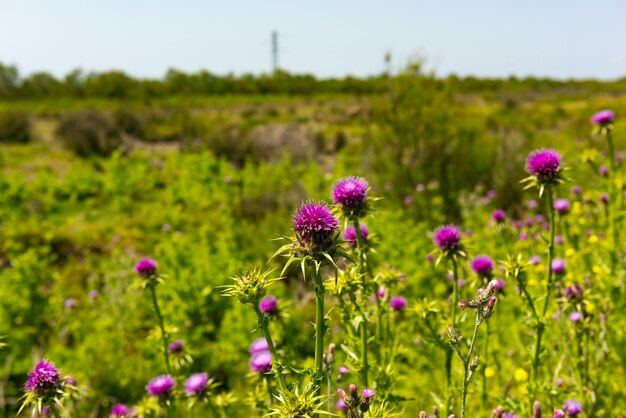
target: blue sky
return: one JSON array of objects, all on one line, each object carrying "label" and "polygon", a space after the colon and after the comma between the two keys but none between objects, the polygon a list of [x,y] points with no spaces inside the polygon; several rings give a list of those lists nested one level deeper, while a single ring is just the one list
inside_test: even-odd
[{"label": "blue sky", "polygon": [[17,65],[23,74],[43,70],[62,75],[77,67],[87,70],[120,69],[139,77],[161,77],[171,66],[188,72],[205,68],[216,73],[267,72],[270,68],[270,33],[274,28],[280,33],[280,64],[288,71],[313,73],[320,76],[367,75],[382,72],[384,51],[392,51],[395,66],[399,67],[413,56],[424,56],[439,74],[490,76],[525,75],[608,79],[626,76],[626,0],[464,0],[417,1],[319,0],[315,1],[281,0],[220,1],[206,0],[0,0],[0,62]]}]

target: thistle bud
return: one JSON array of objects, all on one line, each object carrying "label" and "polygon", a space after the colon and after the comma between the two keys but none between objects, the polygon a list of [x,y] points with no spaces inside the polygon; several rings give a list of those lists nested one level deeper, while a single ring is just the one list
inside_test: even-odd
[{"label": "thistle bud", "polygon": [[533,404],[533,418],[542,418],[541,407],[541,405],[539,401],[535,401]]},{"label": "thistle bud", "polygon": [[497,408],[493,410],[492,414],[492,418],[501,418],[504,412],[504,410],[502,406],[498,406]]}]

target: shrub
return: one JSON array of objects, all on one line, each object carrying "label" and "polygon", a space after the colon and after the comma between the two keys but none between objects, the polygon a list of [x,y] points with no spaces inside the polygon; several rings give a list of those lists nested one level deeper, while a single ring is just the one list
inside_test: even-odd
[{"label": "shrub", "polygon": [[0,113],[0,142],[25,143],[29,142],[32,139],[30,121],[28,114],[21,112],[6,112],[4,113]]},{"label": "shrub", "polygon": [[97,155],[109,155],[119,147],[122,142],[114,123],[108,115],[97,111],[89,110],[70,113],[63,116],[56,131],[57,136],[61,139],[65,147],[71,150],[80,156]]}]

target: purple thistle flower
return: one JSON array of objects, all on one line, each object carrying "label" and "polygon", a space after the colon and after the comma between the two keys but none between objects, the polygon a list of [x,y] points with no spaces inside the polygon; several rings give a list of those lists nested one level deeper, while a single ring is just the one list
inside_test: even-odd
[{"label": "purple thistle flower", "polygon": [[609,168],[605,165],[601,165],[599,168],[599,174],[603,177],[608,177],[609,172]]},{"label": "purple thistle flower", "polygon": [[560,245],[564,243],[564,239],[562,235],[558,235],[556,236],[555,237],[555,244]]},{"label": "purple thistle flower", "polygon": [[261,312],[271,316],[278,313],[278,302],[276,297],[270,295],[262,299],[259,303],[259,309]]},{"label": "purple thistle flower", "polygon": [[575,300],[581,297],[583,293],[583,289],[581,285],[580,285],[576,283],[566,287],[564,290],[564,294],[567,298],[571,300]]},{"label": "purple thistle flower", "polygon": [[377,295],[379,299],[384,299],[386,295],[386,289],[384,287],[380,287],[377,291]]},{"label": "purple thistle flower", "polygon": [[32,393],[37,396],[45,396],[54,393],[61,383],[59,370],[55,366],[54,364],[46,360],[40,360],[35,366],[32,372],[27,373],[29,377],[24,386],[24,390]]},{"label": "purple thistle flower", "polygon": [[69,310],[75,307],[76,303],[75,299],[71,298],[67,298],[64,303],[64,307]]},{"label": "purple thistle flower", "polygon": [[601,126],[604,126],[609,124],[613,122],[615,118],[615,115],[613,111],[609,110],[601,110],[593,115],[591,120],[593,124]]},{"label": "purple thistle flower", "polygon": [[491,199],[495,198],[497,194],[495,190],[488,190],[485,196],[489,199]]},{"label": "purple thistle flower", "polygon": [[338,369],[338,373],[342,375],[348,374],[349,373],[349,369],[348,368],[344,366],[340,366]]},{"label": "purple thistle flower", "polygon": [[358,212],[364,208],[366,202],[366,197],[369,186],[368,182],[364,179],[359,177],[347,177],[340,180],[333,186],[332,195],[334,203],[342,206],[344,210],[348,211],[352,215],[358,215]]},{"label": "purple thistle flower", "polygon": [[343,411],[344,411],[348,408],[347,407],[343,399],[341,398],[339,398],[336,403],[335,405],[336,409]]},{"label": "purple thistle flower", "polygon": [[510,412],[506,412],[501,415],[501,418],[518,418],[518,415],[514,413]]},{"label": "purple thistle flower", "polygon": [[569,316],[569,320],[575,323],[579,322],[583,317],[582,313],[577,311],[576,312],[572,312]]},{"label": "purple thistle flower", "polygon": [[269,349],[267,341],[265,338],[259,338],[253,342],[249,349],[250,354],[254,355],[262,352],[266,352],[270,350]]},{"label": "purple thistle flower", "polygon": [[576,196],[581,194],[582,192],[582,188],[579,186],[575,186],[571,189],[571,193]]},{"label": "purple thistle flower", "polygon": [[122,417],[126,417],[130,414],[130,410],[129,409],[126,405],[122,404],[117,404],[112,407],[111,414],[112,416],[117,418]]},{"label": "purple thistle flower", "polygon": [[558,152],[552,149],[542,149],[531,152],[526,162],[526,168],[527,172],[536,178],[541,183],[552,183],[560,178],[562,158]]},{"label": "purple thistle flower", "polygon": [[294,215],[293,221],[294,229],[298,234],[302,244],[308,244],[318,246],[327,247],[332,235],[339,227],[339,222],[329,209],[325,203],[304,202]]},{"label": "purple thistle flower", "polygon": [[406,195],[404,198],[404,203],[407,205],[409,205],[413,203],[414,199],[415,198],[411,195]]},{"label": "purple thistle flower", "polygon": [[555,411],[553,415],[553,418],[564,418],[565,416],[565,412],[563,410],[559,409],[555,410]]},{"label": "purple thistle flower", "polygon": [[554,202],[554,208],[559,214],[564,215],[570,212],[571,206],[569,200],[565,199],[559,199]]},{"label": "purple thistle flower", "polygon": [[180,340],[176,340],[169,344],[168,349],[169,353],[173,354],[180,353],[183,351],[184,347],[184,342]]},{"label": "purple thistle flower", "polygon": [[494,263],[491,258],[486,255],[480,255],[475,257],[472,263],[471,267],[474,272],[478,275],[482,277],[490,277],[493,271]]},{"label": "purple thistle flower", "polygon": [[150,396],[163,398],[169,396],[171,392],[175,386],[174,378],[170,375],[161,375],[154,378],[150,381],[146,387],[146,389]]},{"label": "purple thistle flower", "polygon": [[539,204],[537,200],[536,200],[533,199],[528,202],[528,206],[530,209],[534,209],[538,208]]},{"label": "purple thistle flower", "polygon": [[367,388],[363,388],[362,390],[362,394],[363,398],[367,400],[375,396],[375,391],[371,389]]},{"label": "purple thistle flower", "polygon": [[537,265],[541,263],[541,257],[537,255],[533,255],[529,260],[530,264],[533,265]]},{"label": "purple thistle flower", "polygon": [[524,241],[528,240],[530,236],[528,232],[523,232],[519,234],[518,239],[520,241]]},{"label": "purple thistle flower", "polygon": [[497,209],[492,213],[491,217],[493,221],[499,224],[505,222],[506,218],[506,214],[503,210],[499,209]]},{"label": "purple thistle flower", "polygon": [[453,252],[460,248],[461,242],[461,234],[459,230],[456,226],[452,225],[448,225],[439,228],[435,231],[434,242],[442,251],[447,252]]},{"label": "purple thistle flower", "polygon": [[95,299],[99,294],[98,290],[94,290],[96,289],[89,291],[88,295],[91,299]]},{"label": "purple thistle flower", "polygon": [[266,373],[270,371],[272,367],[272,357],[269,351],[260,352],[253,355],[249,363],[249,366],[252,371],[259,373]]},{"label": "purple thistle flower", "polygon": [[157,262],[150,258],[144,258],[139,261],[134,267],[134,271],[143,277],[149,277],[156,273],[157,267]]},{"label": "purple thistle flower", "polygon": [[405,298],[401,296],[396,296],[398,297],[394,297],[390,300],[390,304],[391,310],[396,311],[401,311],[405,309],[407,305],[407,302]]},{"label": "purple thistle flower", "polygon": [[425,185],[420,183],[421,184],[417,184],[415,190],[418,192],[422,192],[426,189]]},{"label": "purple thistle flower", "polygon": [[581,413],[583,409],[582,405],[579,401],[575,400],[566,400],[563,405],[563,408],[567,414],[571,416],[575,416]]},{"label": "purple thistle flower", "polygon": [[610,199],[608,194],[606,193],[602,193],[599,198],[600,202],[604,204],[606,204],[608,203]]},{"label": "purple thistle flower", "polygon": [[566,263],[563,259],[557,258],[552,261],[551,267],[552,271],[552,272],[558,275],[561,275],[565,273],[566,267]]},{"label": "purple thistle flower", "polygon": [[493,279],[490,283],[497,293],[498,292],[502,292],[504,289],[506,285],[505,281],[499,278]]},{"label": "purple thistle flower", "polygon": [[[352,245],[356,245],[357,243],[356,231],[353,225],[349,225],[344,232],[343,236],[344,240],[348,242]],[[361,232],[361,237],[365,240],[367,240],[369,233],[366,224],[362,223],[359,228]]]},{"label": "purple thistle flower", "polygon": [[197,373],[192,375],[185,381],[185,391],[188,396],[196,395],[197,396],[202,394],[206,388],[209,378],[207,373]]},{"label": "purple thistle flower", "polygon": [[46,405],[47,406],[42,407],[41,411],[41,415],[44,416],[50,416],[51,412],[50,406]]},{"label": "purple thistle flower", "polygon": [[520,229],[524,226],[524,222],[521,220],[517,219],[515,221],[514,219],[513,225],[516,227],[514,228]]}]

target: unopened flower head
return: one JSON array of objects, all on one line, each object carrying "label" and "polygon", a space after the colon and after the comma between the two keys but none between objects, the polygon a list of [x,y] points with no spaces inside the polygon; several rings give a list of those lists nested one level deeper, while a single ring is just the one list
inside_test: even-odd
[{"label": "unopened flower head", "polygon": [[257,269],[246,269],[238,275],[232,278],[233,282],[231,285],[227,285],[223,293],[225,296],[237,297],[240,302],[244,304],[250,305],[256,308],[261,300],[266,294],[266,290],[276,279],[269,278],[271,271],[262,272]]},{"label": "unopened flower head", "polygon": [[149,277],[155,274],[157,270],[157,262],[150,258],[144,258],[137,263],[134,268],[135,272],[144,277]]},{"label": "unopened flower head", "polygon": [[571,206],[569,200],[565,199],[557,199],[554,203],[554,208],[559,214],[564,215],[570,212]]},{"label": "unopened flower head", "polygon": [[117,404],[112,407],[111,414],[113,417],[118,418],[125,417],[129,416],[130,412],[129,408],[126,405],[122,404]]},{"label": "unopened flower head", "polygon": [[171,393],[175,386],[174,378],[170,375],[160,375],[151,380],[146,387],[146,389],[150,396],[155,397],[163,398],[168,397]]},{"label": "unopened flower head", "polygon": [[302,245],[324,251],[328,250],[332,243],[334,234],[339,228],[339,221],[332,213],[325,203],[304,202],[296,212],[293,219],[294,228]]},{"label": "unopened flower head", "polygon": [[441,227],[435,231],[434,242],[439,249],[443,252],[447,254],[452,254],[456,252],[461,249],[461,234],[459,230],[456,226],[452,225],[448,225]]},{"label": "unopened flower head", "polygon": [[362,216],[364,211],[367,207],[367,193],[369,186],[368,182],[365,179],[357,177],[347,177],[340,180],[333,186],[332,195],[334,203],[341,206],[345,214],[349,217],[358,216]]},{"label": "unopened flower head", "polygon": [[405,298],[401,296],[397,296],[390,299],[390,306],[393,311],[401,311],[405,309],[407,305],[407,302]]},{"label": "unopened flower head", "polygon": [[202,394],[205,390],[208,383],[209,378],[207,373],[197,373],[192,375],[185,381],[185,391],[188,396],[197,396]]},{"label": "unopened flower head", "polygon": [[269,351],[264,351],[266,352],[261,352],[254,354],[250,360],[249,365],[250,369],[255,372],[260,373],[265,373],[269,372],[272,368],[272,357]]},{"label": "unopened flower head", "polygon": [[61,385],[60,373],[53,363],[46,360],[42,360],[36,364],[32,372],[27,373],[29,377],[24,386],[25,390],[35,395],[40,397],[53,395]]},{"label": "unopened flower head", "polygon": [[570,300],[575,300],[580,298],[583,294],[583,290],[582,286],[576,283],[570,285],[565,288],[563,292],[566,298]]},{"label": "unopened flower head", "polygon": [[348,368],[344,366],[340,366],[338,369],[338,373],[341,375],[344,375],[349,373],[349,369]]},{"label": "unopened flower head", "polygon": [[594,125],[605,126],[610,124],[614,122],[615,118],[615,115],[613,111],[609,110],[601,110],[593,115],[592,118],[592,122]]},{"label": "unopened flower head", "polygon": [[262,299],[259,303],[259,310],[263,313],[269,315],[274,315],[278,313],[278,301],[276,297],[270,295]]},{"label": "unopened flower head", "polygon": [[[344,232],[343,236],[344,240],[353,245],[357,245],[357,240],[356,231],[353,225],[349,225]],[[362,223],[359,228],[361,232],[361,236],[363,240],[367,240],[369,233],[366,224]]]},{"label": "unopened flower head", "polygon": [[562,162],[562,157],[558,152],[552,149],[542,149],[531,152],[526,162],[526,171],[530,174],[541,184],[553,184],[558,182],[561,178]]},{"label": "unopened flower head", "polygon": [[480,255],[475,257],[472,263],[472,270],[478,275],[482,277],[491,277],[492,273],[493,273],[494,263],[490,257],[486,255]]}]

